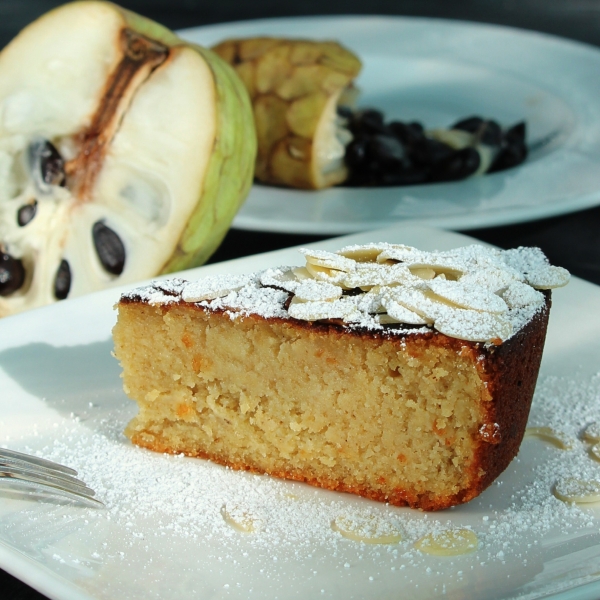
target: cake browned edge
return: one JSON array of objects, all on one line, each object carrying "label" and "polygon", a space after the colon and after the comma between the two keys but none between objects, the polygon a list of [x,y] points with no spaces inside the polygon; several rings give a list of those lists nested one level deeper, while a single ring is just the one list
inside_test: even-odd
[{"label": "cake browned edge", "polygon": [[[479,440],[473,461],[469,468],[469,485],[455,495],[435,496],[411,493],[406,490],[394,490],[386,493],[366,487],[344,485],[337,481],[320,479],[290,471],[265,471],[248,464],[229,461],[205,451],[185,452],[190,456],[206,459],[233,469],[267,474],[284,479],[299,481],[321,488],[353,494],[398,506],[407,506],[427,511],[437,511],[470,501],[484,491],[508,466],[517,454],[524,435],[534,393],[542,357],[551,305],[551,291],[542,291],[545,297],[545,304],[522,328],[506,341],[496,344],[487,344],[456,339],[434,330],[428,332],[372,330],[364,328],[350,328],[333,321],[304,321],[274,317],[265,318],[255,314],[244,315],[245,318],[283,322],[299,329],[319,331],[323,335],[349,335],[361,337],[397,339],[410,343],[426,343],[449,348],[471,358],[486,386],[491,399],[483,404],[486,408],[485,421],[479,432]],[[172,448],[154,434],[154,443],[150,443],[141,432],[137,434],[129,430],[130,438],[134,444],[159,452],[177,454],[182,450]],[[196,304],[177,300],[158,306],[164,316],[172,307],[184,305],[193,310],[225,313],[224,308],[212,309]],[[149,304],[134,292],[121,298],[119,304]]]}]

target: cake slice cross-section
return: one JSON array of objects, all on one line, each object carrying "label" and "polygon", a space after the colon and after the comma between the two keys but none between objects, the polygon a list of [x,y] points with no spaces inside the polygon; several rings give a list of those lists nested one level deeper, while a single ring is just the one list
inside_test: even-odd
[{"label": "cake slice cross-section", "polygon": [[156,282],[123,295],[118,305],[118,322],[114,329],[115,352],[122,365],[125,392],[138,403],[139,411],[125,431],[134,444],[160,452],[183,453],[232,467],[308,483],[385,502],[435,511],[471,500],[492,483],[516,455],[524,433],[541,359],[550,307],[550,289],[568,283],[568,272],[550,265],[539,249],[497,250],[476,245],[444,252],[425,252],[395,243],[345,247],[336,253],[305,249],[306,266],[274,268],[250,275],[215,276],[190,283],[179,279]]}]

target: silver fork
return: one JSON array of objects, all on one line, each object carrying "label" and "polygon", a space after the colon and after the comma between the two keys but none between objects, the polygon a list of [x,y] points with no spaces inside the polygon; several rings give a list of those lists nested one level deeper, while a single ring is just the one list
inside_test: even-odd
[{"label": "silver fork", "polygon": [[54,462],[27,454],[6,449],[0,447],[0,486],[5,484],[11,488],[25,488],[51,495],[64,497],[96,507],[105,505],[95,497],[95,492],[83,482],[77,478],[77,471]]}]

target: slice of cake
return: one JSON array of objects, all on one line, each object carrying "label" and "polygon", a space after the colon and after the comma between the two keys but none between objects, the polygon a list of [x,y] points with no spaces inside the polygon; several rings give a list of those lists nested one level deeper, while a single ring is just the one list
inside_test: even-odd
[{"label": "slice of cake", "polygon": [[567,271],[550,265],[540,249],[524,248],[506,251],[474,246],[443,252],[425,252],[403,245],[373,244],[345,248],[336,253],[305,250],[306,267],[269,269],[253,275],[211,277],[195,282],[176,280],[155,283],[121,296],[114,336],[116,355],[123,367],[124,389],[139,405],[139,412],[125,431],[135,444],[161,452],[184,453],[234,467],[300,481],[395,504],[435,510],[468,501],[479,494],[503,471],[517,453],[524,432],[540,364],[550,305],[550,289],[568,283]]}]

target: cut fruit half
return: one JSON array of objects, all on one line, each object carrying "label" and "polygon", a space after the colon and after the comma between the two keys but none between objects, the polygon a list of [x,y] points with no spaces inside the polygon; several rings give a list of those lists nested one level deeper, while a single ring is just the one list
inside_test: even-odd
[{"label": "cut fruit half", "polygon": [[352,137],[345,125],[345,119],[338,114],[338,106],[352,104],[355,89],[351,85],[361,69],[361,62],[353,53],[335,42],[322,42],[268,38],[252,38],[239,40],[226,40],[212,49],[236,69],[251,96],[258,137],[258,153],[255,176],[260,181],[271,184],[313,189],[323,188],[346,181],[348,174],[344,159],[346,148]]},{"label": "cut fruit half", "polygon": [[218,246],[251,186],[256,148],[252,111],[246,90],[231,68],[211,52],[184,42],[164,27],[104,1],[72,2],[50,12],[24,29],[0,55],[0,316],[118,284],[123,284],[202,264]]}]

